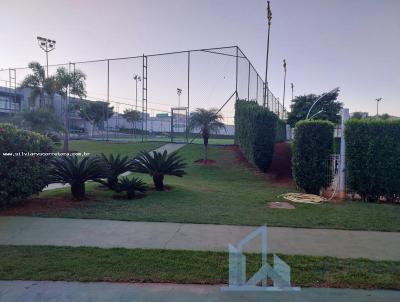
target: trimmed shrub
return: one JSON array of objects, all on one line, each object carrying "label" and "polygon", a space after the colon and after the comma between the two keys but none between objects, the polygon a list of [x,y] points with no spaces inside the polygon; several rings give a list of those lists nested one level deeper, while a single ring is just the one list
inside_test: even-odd
[{"label": "trimmed shrub", "polygon": [[293,147],[292,165],[293,175],[296,185],[307,193],[318,194],[321,188],[326,188],[329,184],[329,178],[326,174],[329,170],[328,163],[329,156],[333,151],[333,137],[334,125],[328,121],[316,120],[314,121],[300,121],[296,123]]},{"label": "trimmed shrub", "polygon": [[19,129],[10,124],[0,124],[0,206],[7,206],[17,201],[30,196],[30,195],[39,193],[47,184],[46,177],[48,173],[48,164],[49,158],[46,156],[25,156],[21,153],[44,153],[53,152],[53,146],[50,139],[37,133]]},{"label": "trimmed shrub", "polygon": [[359,194],[363,200],[371,201],[376,200],[382,197],[389,201],[398,200],[400,197],[400,121],[376,120],[368,120],[364,119],[360,120],[352,119],[346,123],[345,133],[346,141],[346,156],[347,186],[349,190]]},{"label": "trimmed shrub", "polygon": [[256,165],[261,171],[266,172],[270,166],[273,155],[277,129],[278,118],[274,113],[252,101],[237,100],[235,106],[235,140],[247,160]]}]

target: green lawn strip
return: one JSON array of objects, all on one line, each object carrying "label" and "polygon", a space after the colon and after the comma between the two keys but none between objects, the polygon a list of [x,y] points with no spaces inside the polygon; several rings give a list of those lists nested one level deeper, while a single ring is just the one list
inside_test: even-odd
[{"label": "green lawn strip", "polygon": [[[228,274],[228,254],[223,252],[213,252],[141,249],[126,249],[118,248],[106,249],[86,247],[16,246],[0,246],[0,280],[33,280],[76,281],[145,282],[163,282],[209,284],[219,284],[227,282]],[[292,283],[297,286],[308,287],[367,288],[400,289],[400,262],[392,261],[374,261],[363,259],[341,259],[330,257],[297,256],[280,255],[292,268]],[[248,278],[260,267],[260,256],[256,254],[248,254],[247,262]]]},{"label": "green lawn strip", "polygon": [[140,151],[145,150],[147,151],[155,149],[165,144],[164,142],[122,142],[102,141],[80,140],[71,140],[69,143],[70,150],[95,154],[105,153],[107,155],[112,153],[115,154],[127,155],[131,156],[136,155]]},{"label": "green lawn strip", "polygon": [[[210,147],[209,157],[216,160],[216,164],[205,166],[193,162],[202,157],[202,146],[188,145],[178,151],[188,162],[187,174],[182,178],[166,176],[164,184],[173,186],[173,191],[160,192],[152,191],[147,192],[145,198],[134,200],[126,200],[114,198],[115,193],[98,189],[98,184],[87,184],[87,192],[93,195],[97,201],[83,202],[80,207],[36,213],[37,216],[50,217],[86,218],[133,221],[148,221],[194,223],[224,224],[233,225],[259,225],[316,228],[326,228],[360,230],[400,231],[400,206],[391,204],[381,204],[349,201],[341,204],[332,204],[328,203],[319,205],[301,204],[294,204],[297,209],[291,210],[267,208],[267,201],[284,201],[279,195],[286,192],[297,192],[293,186],[274,186],[264,174],[255,171],[242,164],[238,164],[232,151],[219,147]],[[40,197],[59,196],[70,196],[68,190],[60,189],[41,193]],[[137,177],[143,178],[147,183],[152,184],[151,178],[147,175],[132,173]]]}]

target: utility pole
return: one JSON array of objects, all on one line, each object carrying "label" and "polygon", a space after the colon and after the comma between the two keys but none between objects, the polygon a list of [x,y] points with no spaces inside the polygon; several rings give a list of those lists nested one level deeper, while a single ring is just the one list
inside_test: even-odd
[{"label": "utility pole", "polygon": [[38,44],[42,50],[46,53],[46,77],[48,77],[48,53],[53,50],[55,49],[55,47],[56,41],[38,36],[37,38],[38,42]]},{"label": "utility pole", "polygon": [[377,111],[376,116],[379,117],[379,102],[382,101],[382,98],[378,98],[376,99],[377,105],[376,109],[377,107],[376,111],[376,113]]},{"label": "utility pole", "polygon": [[287,67],[286,61],[287,60],[283,59],[284,76],[284,80],[283,95],[283,102],[282,106],[283,107],[282,109],[284,115],[285,107],[285,98],[286,82],[286,77],[287,69],[286,65]]},{"label": "utility pole", "polygon": [[272,12],[270,6],[270,1],[267,1],[267,15],[268,25],[267,44],[266,64],[265,76],[264,89],[264,93],[263,98],[264,96],[263,105],[265,108],[266,104],[269,109],[269,105],[268,82],[268,69],[269,51],[270,31],[271,22],[272,18]]}]

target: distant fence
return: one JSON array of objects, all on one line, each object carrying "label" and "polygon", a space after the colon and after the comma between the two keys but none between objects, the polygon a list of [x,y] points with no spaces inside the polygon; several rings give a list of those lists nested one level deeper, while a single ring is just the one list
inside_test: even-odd
[{"label": "distant fence", "polygon": [[[86,82],[87,100],[108,102],[115,112],[110,119],[105,118],[97,125],[95,133],[98,139],[108,139],[113,137],[128,138],[143,140],[168,140],[172,135],[180,136],[179,132],[188,132],[187,127],[174,127],[177,133],[171,133],[171,120],[171,108],[176,107],[186,108],[189,114],[197,108],[218,108],[224,119],[227,129],[227,133],[217,133],[222,135],[234,136],[234,104],[236,99],[255,100],[259,105],[267,107],[281,118],[286,118],[286,110],[268,88],[264,98],[264,82],[250,61],[238,46],[225,47],[179,51],[155,54],[145,54],[137,56],[74,62],[63,64],[49,65],[49,75],[54,75],[58,67],[65,67],[68,71],[81,70],[87,75]],[[25,99],[28,93],[19,91],[18,87],[24,78],[32,72],[25,67],[0,70],[0,83],[7,91]],[[70,115],[70,131],[73,136],[82,136],[88,133],[87,125],[76,112]],[[140,111],[142,117],[141,121],[133,125],[126,122],[122,115],[127,108]],[[71,95],[67,101],[76,102],[75,96]],[[187,133],[189,137],[195,137],[195,133]]]}]

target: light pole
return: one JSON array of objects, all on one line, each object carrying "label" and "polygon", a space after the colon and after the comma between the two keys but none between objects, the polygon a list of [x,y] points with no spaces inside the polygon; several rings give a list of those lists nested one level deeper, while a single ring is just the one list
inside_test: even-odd
[{"label": "light pole", "polygon": [[141,77],[139,75],[135,74],[133,76],[134,81],[135,79],[136,85],[136,98],[135,109],[137,112],[137,101],[138,103],[137,94],[137,90],[138,80],[139,82],[141,81]]},{"label": "light pole", "polygon": [[292,82],[291,84],[292,98],[292,102],[294,98],[294,85]]},{"label": "light pole", "polygon": [[267,13],[268,25],[267,44],[266,64],[265,76],[264,89],[264,95],[263,106],[265,107],[267,103],[267,107],[269,108],[269,104],[268,85],[268,68],[269,50],[270,30],[271,22],[272,18],[272,14],[270,6],[270,1],[267,1]]},{"label": "light pole", "polygon": [[286,65],[287,67],[286,61],[287,60],[283,59],[284,76],[284,80],[283,95],[283,103],[282,105],[283,109],[282,110],[284,114],[285,108],[285,98],[286,82],[286,74],[287,70]]},{"label": "light pole", "polygon": [[38,42],[38,44],[43,51],[45,51],[46,55],[46,77],[48,77],[48,53],[53,50],[55,49],[55,47],[56,41],[38,36],[37,38]]},{"label": "light pole", "polygon": [[377,112],[376,116],[379,117],[379,102],[382,101],[382,98],[378,98],[376,99],[377,105]]},{"label": "light pole", "polygon": [[[178,103],[178,108],[180,108],[180,97],[182,93],[182,89],[178,88],[177,87]],[[177,121],[178,122],[177,125],[178,133],[180,130],[180,115],[178,112]]]},{"label": "light pole", "polygon": [[180,106],[180,98],[182,91],[182,89],[178,88],[177,88],[178,102],[178,109]]}]

